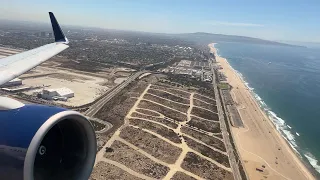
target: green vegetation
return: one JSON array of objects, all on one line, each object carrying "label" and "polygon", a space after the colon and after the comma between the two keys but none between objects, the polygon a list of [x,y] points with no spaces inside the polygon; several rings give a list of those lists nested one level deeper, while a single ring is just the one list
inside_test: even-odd
[{"label": "green vegetation", "polygon": [[227,83],[219,83],[218,86],[220,89],[229,89],[230,87],[231,86]]}]

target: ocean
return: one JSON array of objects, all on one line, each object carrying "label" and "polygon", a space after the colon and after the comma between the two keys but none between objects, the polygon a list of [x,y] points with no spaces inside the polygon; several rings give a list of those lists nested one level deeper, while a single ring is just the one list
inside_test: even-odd
[{"label": "ocean", "polygon": [[256,99],[272,121],[291,146],[301,157],[304,161],[312,166],[320,176],[320,49],[312,49],[300,47],[293,47],[269,45],[263,45],[240,43],[219,43],[215,45],[218,51],[218,55],[227,59],[229,63],[238,73],[244,80]]}]

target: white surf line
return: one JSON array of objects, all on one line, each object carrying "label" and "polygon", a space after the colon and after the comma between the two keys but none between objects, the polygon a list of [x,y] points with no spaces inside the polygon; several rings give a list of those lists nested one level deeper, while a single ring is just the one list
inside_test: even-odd
[{"label": "white surf line", "polygon": [[128,167],[127,167],[124,165],[118,162],[105,158],[104,158],[100,161],[102,161],[115,166],[132,175],[139,178],[147,180],[157,180],[154,178],[152,178],[144,175],[135,171],[134,171]]},{"label": "white surf line", "polygon": [[188,100],[188,98],[180,96],[176,96],[178,95],[172,93],[165,90],[159,89],[149,88],[156,91],[159,91],[164,92],[177,97],[180,98]]},{"label": "white surf line", "polygon": [[[134,110],[137,112],[141,114],[142,114],[154,117],[162,118],[163,115],[157,111],[145,108],[140,108],[138,107]],[[156,116],[150,115],[137,111],[137,109],[145,110],[148,111],[153,112],[159,115],[160,116]]]},{"label": "white surf line", "polygon": [[191,116],[195,117],[202,120],[212,122],[221,123],[219,121],[213,120],[208,119],[200,117],[196,115],[192,114]]},{"label": "white surf line", "polygon": [[[143,118],[136,117],[132,117],[128,120],[136,119],[144,121],[146,121],[157,124],[166,128],[170,129],[174,131],[175,129],[168,126],[159,122],[147,119]],[[130,125],[132,125],[131,123]]]},{"label": "white surf line", "polygon": [[187,134],[183,133],[182,132],[183,135],[197,142],[198,143],[203,145],[211,149],[224,155],[228,156],[227,152],[225,152],[214,147],[210,145],[206,144],[200,140],[193,137]]},{"label": "white surf line", "polygon": [[174,111],[178,112],[184,115],[186,115],[186,113],[180,111],[175,109],[162,104],[148,99],[143,98],[144,101],[147,101],[151,103],[156,104],[165,108],[167,108]]},{"label": "white surf line", "polygon": [[215,114],[219,114],[218,113],[203,107],[197,106],[195,105],[194,107],[198,108],[211,112]]},{"label": "white surf line", "polygon": [[165,98],[159,96],[151,93],[146,93],[148,94],[159,98],[164,100],[179,104],[187,106],[189,106],[189,104],[187,104],[175,101]]}]

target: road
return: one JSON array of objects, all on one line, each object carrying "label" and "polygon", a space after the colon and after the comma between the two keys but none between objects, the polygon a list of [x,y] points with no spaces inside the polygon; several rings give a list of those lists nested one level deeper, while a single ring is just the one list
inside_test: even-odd
[{"label": "road", "polygon": [[100,134],[105,132],[112,128],[113,126],[112,124],[106,121],[101,120],[97,118],[90,117],[86,117],[88,120],[97,122],[105,125],[105,126],[102,130],[96,131],[96,133],[100,133]]},{"label": "road", "polygon": [[102,98],[90,107],[85,113],[86,116],[93,117],[104,105],[105,104],[111,99],[124,88],[130,83],[142,74],[146,72],[143,71],[139,71],[134,74],[128,77],[128,79],[120,84],[109,90],[103,95],[104,97]]},{"label": "road", "polygon": [[219,93],[216,82],[216,77],[213,66],[211,66],[211,70],[213,74],[213,85],[215,93],[217,106],[218,110],[218,113],[220,121],[220,127],[222,131],[223,138],[225,142],[226,149],[229,156],[229,159],[231,167],[233,174],[235,180],[242,180],[238,165],[238,163],[236,160],[234,152],[234,149],[230,141],[229,134],[227,130],[227,125],[226,125],[223,113],[222,104],[221,100],[219,96]]}]

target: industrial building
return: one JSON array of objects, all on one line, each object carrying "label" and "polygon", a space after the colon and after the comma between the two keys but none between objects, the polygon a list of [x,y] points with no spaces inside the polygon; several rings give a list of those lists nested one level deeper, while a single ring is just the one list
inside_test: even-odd
[{"label": "industrial building", "polygon": [[42,92],[42,98],[50,100],[62,100],[66,101],[69,97],[70,98],[74,97],[74,92],[71,90],[67,88],[63,87],[64,88],[50,89],[44,89]]},{"label": "industrial building", "polygon": [[9,87],[18,86],[22,85],[22,80],[18,78],[16,78],[12,80],[7,82],[0,86],[3,88],[4,87]]}]

